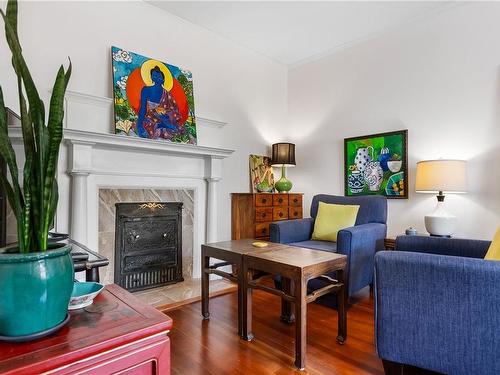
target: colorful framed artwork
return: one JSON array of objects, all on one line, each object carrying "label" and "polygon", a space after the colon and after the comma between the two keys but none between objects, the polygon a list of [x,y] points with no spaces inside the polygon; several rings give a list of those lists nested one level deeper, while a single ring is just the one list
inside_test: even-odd
[{"label": "colorful framed artwork", "polygon": [[152,139],[159,139],[181,143],[196,144],[197,138],[193,91],[193,81],[191,72],[172,65],[112,46],[113,89],[114,99],[115,133]]},{"label": "colorful framed artwork", "polygon": [[407,143],[407,130],[382,133],[344,139],[344,160],[345,196],[376,195],[383,195],[389,198],[408,198]]},{"label": "colorful framed artwork", "polygon": [[274,180],[273,169],[271,165],[271,161],[269,157],[260,155],[249,155],[250,182],[252,193],[256,193],[263,192],[272,193],[274,190]]}]

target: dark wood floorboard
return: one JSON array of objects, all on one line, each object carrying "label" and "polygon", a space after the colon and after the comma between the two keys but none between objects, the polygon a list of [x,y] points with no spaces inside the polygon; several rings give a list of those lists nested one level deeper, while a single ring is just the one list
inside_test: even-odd
[{"label": "dark wood floorboard", "polygon": [[256,338],[251,342],[245,342],[237,336],[237,309],[236,292],[210,299],[211,320],[203,321],[201,317],[201,306],[199,302],[167,312],[174,321],[174,327],[170,334],[172,349],[172,375],[179,375],[226,375],[252,374],[259,375],[311,374],[345,375],[383,374],[382,364],[375,354],[373,318],[373,300],[367,288],[357,295],[354,304],[348,309],[348,341],[343,345],[338,345],[335,340],[337,332],[337,317],[336,310],[314,303],[308,305],[307,365],[305,371],[298,371],[293,367],[294,327],[279,321],[280,304],[278,297],[259,291],[254,291],[253,316],[253,331]]}]

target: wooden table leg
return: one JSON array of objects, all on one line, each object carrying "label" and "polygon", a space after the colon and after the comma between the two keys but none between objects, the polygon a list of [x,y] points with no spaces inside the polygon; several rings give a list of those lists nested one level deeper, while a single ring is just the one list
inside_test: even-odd
[{"label": "wooden table leg", "polygon": [[337,291],[337,299],[338,321],[338,335],[336,339],[339,344],[344,344],[347,338],[347,328],[346,305],[346,296],[347,294],[345,280],[345,271],[342,269],[337,271],[337,280],[344,285]]},{"label": "wooden table leg", "polygon": [[[285,322],[290,324],[294,322],[295,318],[293,310],[292,304],[284,299],[281,299],[281,314],[280,319]],[[289,278],[282,277],[281,280],[283,293],[284,292],[289,295],[294,295],[293,284]]]},{"label": "wooden table leg", "polygon": [[295,300],[294,304],[295,308],[295,366],[302,370],[305,368],[306,362],[306,343],[307,321],[307,303],[306,299],[307,289],[307,285],[306,281],[302,278],[294,280],[295,295]]},{"label": "wooden table leg", "polygon": [[[243,271],[241,265],[239,265],[236,270],[238,287],[237,294],[238,304],[237,308],[238,308],[237,316],[238,320],[238,335],[243,338],[243,316],[244,304],[243,306],[244,293],[243,286],[244,282],[244,278]],[[234,267],[233,269],[233,274],[234,272]]]},{"label": "wooden table leg", "polygon": [[210,261],[210,257],[202,254],[202,273],[201,271],[202,279],[202,288],[201,292],[202,296],[202,315],[204,319],[210,319],[209,306],[209,273],[205,271],[208,270],[209,265]]},{"label": "wooden table leg", "polygon": [[242,311],[241,315],[242,327],[242,338],[250,342],[253,338],[252,327],[252,288],[248,286],[248,281],[253,279],[253,271],[248,269],[245,262],[243,262],[242,273],[243,278],[242,283]]}]

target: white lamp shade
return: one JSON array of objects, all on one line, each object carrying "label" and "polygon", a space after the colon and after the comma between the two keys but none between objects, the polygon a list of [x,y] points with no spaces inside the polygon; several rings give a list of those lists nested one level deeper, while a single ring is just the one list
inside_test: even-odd
[{"label": "white lamp shade", "polygon": [[416,176],[416,192],[425,193],[433,193],[441,191],[450,193],[465,193],[467,189],[466,161],[462,160],[450,160],[440,159],[438,160],[431,160],[421,161],[417,163]]}]

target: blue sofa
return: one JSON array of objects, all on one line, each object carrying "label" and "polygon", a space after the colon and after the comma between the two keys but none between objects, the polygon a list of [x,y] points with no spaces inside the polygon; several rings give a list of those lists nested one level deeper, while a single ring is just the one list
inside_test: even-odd
[{"label": "blue sofa", "polygon": [[404,374],[406,369],[416,367],[441,373],[458,375],[475,374],[500,374],[500,262],[484,260],[490,241],[453,239],[419,236],[401,236],[396,239],[396,251],[382,251],[375,256],[375,312],[376,346],[379,357],[383,360],[386,373]]},{"label": "blue sofa", "polygon": [[[277,222],[270,224],[270,241],[287,244],[295,246],[345,254],[348,258],[348,266],[347,275],[349,296],[362,288],[372,284],[373,277],[374,258],[376,251],[384,249],[384,240],[386,236],[387,206],[387,199],[382,196],[372,196],[350,197],[327,195],[317,195],[313,197],[310,212],[310,218]],[[355,226],[338,231],[337,242],[311,240],[311,236],[314,228],[314,221],[317,215],[319,203],[360,205]],[[327,284],[320,279],[309,280],[308,290],[315,290]],[[326,304],[336,305],[336,295],[329,294],[321,299]],[[330,276],[335,277],[332,273]]]}]

